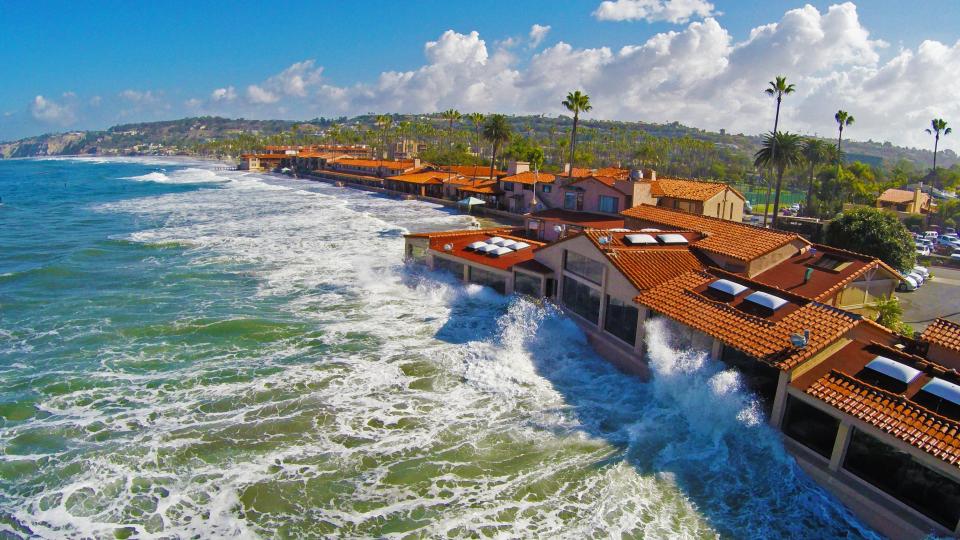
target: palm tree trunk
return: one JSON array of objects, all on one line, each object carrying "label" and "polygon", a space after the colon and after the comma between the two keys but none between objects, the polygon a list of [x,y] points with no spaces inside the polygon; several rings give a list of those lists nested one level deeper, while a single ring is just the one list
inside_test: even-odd
[{"label": "palm tree trunk", "polygon": [[[773,134],[774,138],[774,143],[771,152],[771,163],[775,163],[776,147],[776,140],[775,138],[777,134],[779,117],[779,113],[782,97],[778,95],[775,117],[775,122]],[[763,224],[765,228],[767,224],[767,218],[769,211],[770,190],[771,186],[769,181],[767,185],[768,189],[767,191],[766,206],[764,212],[764,217]],[[774,224],[776,221],[776,211],[778,210],[775,206],[774,211]],[[778,187],[777,200],[779,200],[779,189]]]},{"label": "palm tree trunk", "polygon": [[774,203],[774,211],[772,225],[773,228],[776,229],[778,225],[778,220],[779,216],[778,213],[780,202],[781,189],[782,183],[782,179],[785,169],[786,168],[778,168],[777,175],[777,179]]},{"label": "palm tree trunk", "polygon": [[497,144],[495,141],[492,145],[492,153],[490,169],[489,173],[489,177],[494,180],[494,167],[497,151]]},{"label": "palm tree trunk", "polygon": [[935,137],[935,148],[933,158],[933,166],[934,180],[936,177],[936,162],[938,147],[939,135],[938,133]]},{"label": "palm tree trunk", "polygon": [[811,217],[811,213],[810,210],[812,206],[812,192],[814,185],[814,171],[815,167],[811,163],[810,170],[809,180],[805,204],[804,212],[807,217]]},{"label": "palm tree trunk", "polygon": [[568,171],[571,176],[573,172],[576,141],[576,134],[578,122],[578,114],[575,114],[573,126],[571,134],[571,145],[570,149],[569,158],[570,170]]}]

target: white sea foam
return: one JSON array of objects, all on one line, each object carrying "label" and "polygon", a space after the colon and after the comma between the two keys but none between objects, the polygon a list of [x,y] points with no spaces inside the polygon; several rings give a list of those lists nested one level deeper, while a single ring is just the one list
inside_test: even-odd
[{"label": "white sea foam", "polygon": [[[131,242],[184,244],[187,267],[215,268],[256,280],[258,297],[235,299],[238,314],[228,320],[185,318],[155,332],[160,336],[213,333],[223,326],[243,324],[268,305],[278,309],[270,324],[296,326],[252,350],[239,343],[249,332],[270,332],[275,326],[234,331],[236,346],[223,347],[198,339],[174,349],[141,337],[100,350],[102,372],[91,383],[44,398],[37,408],[45,414],[6,431],[8,441],[37,428],[80,440],[83,450],[34,451],[18,458],[63,473],[59,485],[0,506],[40,537],[104,537],[123,525],[135,528],[137,537],[382,536],[575,538],[598,537],[700,538],[717,536],[809,537],[810,527],[826,536],[868,535],[840,506],[810,483],[782,450],[775,433],[757,420],[754,401],[741,387],[738,376],[675,338],[663,320],[647,324],[654,382],[646,384],[620,373],[594,354],[578,327],[552,305],[498,295],[491,290],[402,264],[402,231],[462,227],[472,220],[417,201],[403,201],[302,181],[228,172],[219,188],[113,202],[97,210],[132,214],[160,225],[129,236]],[[56,377],[67,382],[79,378],[66,367]],[[142,370],[153,360],[169,370]],[[227,291],[204,302],[228,302]]]}]

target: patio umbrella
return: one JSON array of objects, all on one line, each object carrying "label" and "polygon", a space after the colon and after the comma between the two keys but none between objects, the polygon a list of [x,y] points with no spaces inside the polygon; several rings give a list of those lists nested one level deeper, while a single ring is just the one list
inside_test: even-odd
[{"label": "patio umbrella", "polygon": [[458,201],[458,204],[467,206],[469,213],[473,205],[484,205],[486,201],[470,196],[462,200]]}]

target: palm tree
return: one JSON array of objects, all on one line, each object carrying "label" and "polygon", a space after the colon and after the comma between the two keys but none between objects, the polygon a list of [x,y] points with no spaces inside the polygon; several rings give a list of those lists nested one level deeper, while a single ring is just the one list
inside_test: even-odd
[{"label": "palm tree", "polygon": [[476,142],[476,147],[478,158],[481,154],[480,143],[480,131],[485,118],[483,114],[478,112],[467,114],[466,118],[474,125]]},{"label": "palm tree", "polygon": [[444,120],[448,121],[448,147],[452,137],[453,127],[454,123],[459,121],[462,116],[458,110],[454,109],[448,109],[448,110],[441,112],[440,115]]},{"label": "palm tree", "polygon": [[380,153],[381,159],[387,147],[387,132],[393,123],[393,119],[390,115],[385,114],[376,116],[375,124],[381,128],[382,151]]},{"label": "palm tree", "polygon": [[772,226],[776,229],[778,221],[780,198],[783,174],[787,168],[800,164],[802,160],[801,145],[801,139],[799,135],[786,132],[778,132],[765,135],[760,150],[756,151],[754,163],[755,167],[771,167],[776,173],[777,177]]},{"label": "palm tree", "polygon": [[842,110],[839,110],[835,115],[835,119],[838,124],[839,130],[838,137],[837,150],[838,156],[842,155],[842,134],[844,127],[852,125],[855,121],[853,116]]},{"label": "palm tree", "polygon": [[[766,94],[776,99],[776,104],[775,121],[773,134],[779,133],[778,128],[779,114],[783,96],[795,92],[795,85],[788,83],[785,76],[776,76],[774,81],[769,81],[768,86],[765,90]],[[771,148],[770,163],[775,162],[776,147]],[[780,183],[778,180],[778,189],[774,199],[778,202],[780,195]],[[770,185],[768,181],[767,205],[769,204],[770,192]],[[767,213],[765,209],[764,216],[764,225],[766,225],[767,219]],[[775,213],[774,219],[775,224],[777,217]],[[773,138],[774,142],[776,142],[776,138]]]},{"label": "palm tree", "polygon": [[574,163],[576,144],[576,135],[580,112],[588,112],[592,109],[592,105],[590,104],[588,95],[578,90],[573,92],[569,92],[562,104],[568,110],[574,113],[569,154],[570,172],[572,174]]},{"label": "palm tree", "polygon": [[827,146],[822,140],[814,138],[808,138],[803,141],[801,152],[804,160],[808,166],[809,178],[804,211],[806,216],[811,216],[810,211],[812,207],[812,196],[814,184],[814,176],[816,167],[826,161],[828,155]]},{"label": "palm tree", "polygon": [[494,168],[497,152],[500,146],[509,142],[512,136],[512,129],[505,115],[499,114],[493,114],[487,118],[482,134],[484,139],[491,143],[492,149],[490,171],[489,177],[494,180]]},{"label": "palm tree", "polygon": [[933,173],[936,174],[936,158],[939,140],[941,133],[945,136],[952,132],[952,128],[947,127],[947,122],[937,117],[936,119],[931,120],[931,128],[925,129],[926,133],[935,135],[935,143],[933,161]]}]

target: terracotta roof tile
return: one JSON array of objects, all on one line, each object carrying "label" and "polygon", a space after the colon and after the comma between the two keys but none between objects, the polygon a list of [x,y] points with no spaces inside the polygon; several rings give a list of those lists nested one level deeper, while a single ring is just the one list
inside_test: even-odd
[{"label": "terracotta roof tile", "polygon": [[[407,235],[429,238],[429,246],[431,250],[468,262],[502,270],[509,270],[513,265],[533,260],[536,248],[544,246],[544,243],[512,235],[513,229],[493,229],[428,233],[420,235]],[[492,257],[485,254],[465,249],[470,244],[477,241],[485,241],[493,236],[525,242],[531,247],[497,257]],[[444,249],[449,244],[450,250]]]},{"label": "terracotta roof tile", "polygon": [[[631,232],[614,232],[599,230],[588,230],[583,233],[625,277],[639,290],[649,289],[687,272],[702,269],[703,263],[684,245],[667,245],[629,246],[623,243],[623,237]],[[601,238],[606,238],[606,243],[601,243]],[[691,233],[695,237],[700,235]]]},{"label": "terracotta roof tile", "polygon": [[953,465],[960,465],[960,423],[932,412],[910,401],[904,397],[869,385],[843,372],[833,370],[806,389],[806,393],[915,447]]},{"label": "terracotta roof tile", "polygon": [[705,201],[724,191],[728,186],[723,183],[663,178],[651,181],[647,181],[651,184],[651,195],[658,198],[665,197],[687,200],[701,201]]},{"label": "terracotta roof tile", "polygon": [[[897,204],[908,203],[914,200],[915,191],[913,191],[891,188],[886,190],[878,197],[877,201],[887,202]],[[929,201],[930,195],[921,192],[920,199],[922,205]]]},{"label": "terracotta roof tile", "polygon": [[415,162],[411,161],[395,161],[387,160],[365,159],[355,159],[351,158],[338,161],[339,165],[351,167],[373,168],[382,167],[386,169],[397,170],[404,170],[413,168]]},{"label": "terracotta roof tile", "polygon": [[938,318],[925,329],[921,336],[922,340],[939,345],[946,348],[960,353],[960,324],[955,323],[946,319]]},{"label": "terracotta roof tile", "polygon": [[501,181],[506,182],[510,182],[523,184],[544,183],[553,183],[557,177],[550,173],[528,171],[501,178]]},{"label": "terracotta roof tile", "polygon": [[424,185],[429,184],[436,185],[443,184],[451,174],[447,173],[433,171],[424,172],[410,173],[387,177],[388,180],[400,182]]},{"label": "terracotta roof tile", "polygon": [[[490,170],[489,166],[481,165],[447,165],[437,167],[439,170],[447,172],[453,172],[464,176],[471,177],[490,178]],[[505,171],[494,169],[493,173],[495,177],[503,176],[507,174]]]},{"label": "terracotta roof tile", "polygon": [[[711,217],[703,216],[644,204],[622,211],[627,218],[627,225],[633,228],[640,228],[647,224],[684,230],[691,230],[703,233],[707,236],[695,243],[695,247],[703,250],[728,256],[740,260],[749,261],[794,241],[810,244],[797,234],[783,232]],[[631,217],[641,222],[640,226],[631,222]]]},{"label": "terracotta roof tile", "polygon": [[[834,342],[857,324],[860,317],[832,307],[805,299],[717,269],[706,272],[689,272],[639,294],[636,301],[681,323],[701,331],[740,351],[781,370],[787,370],[803,362]],[[764,318],[748,313],[729,303],[717,301],[697,291],[719,278],[727,278],[741,283],[752,289],[770,292],[790,302],[777,311],[783,315]],[[791,346],[790,335],[810,330],[809,342],[802,348]]]}]

